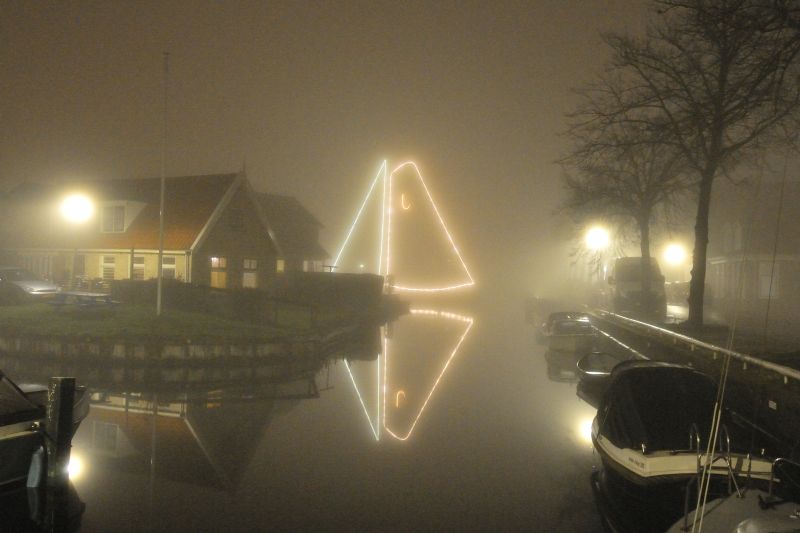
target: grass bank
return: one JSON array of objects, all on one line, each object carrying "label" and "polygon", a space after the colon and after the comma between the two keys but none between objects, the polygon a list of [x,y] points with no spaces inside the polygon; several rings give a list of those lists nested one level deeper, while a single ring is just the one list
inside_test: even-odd
[{"label": "grass bank", "polygon": [[0,335],[19,337],[43,337],[82,340],[106,340],[129,341],[158,340],[168,342],[185,342],[189,340],[195,343],[207,341],[250,342],[265,342],[309,332],[309,323],[303,313],[285,313],[279,325],[255,325],[223,318],[209,314],[166,309],[161,316],[156,316],[155,309],[149,306],[121,305],[113,309],[57,309],[45,303],[32,304],[0,307]]}]

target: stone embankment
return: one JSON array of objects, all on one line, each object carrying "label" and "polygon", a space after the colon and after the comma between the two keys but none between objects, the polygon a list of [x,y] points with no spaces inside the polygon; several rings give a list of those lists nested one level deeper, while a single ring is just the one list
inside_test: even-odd
[{"label": "stone embankment", "polygon": [[364,331],[363,327],[350,325],[332,329],[323,334],[279,339],[268,342],[249,343],[245,342],[183,343],[150,341],[126,342],[36,338],[0,337],[0,366],[7,374],[31,376],[44,380],[55,375],[74,375],[84,377],[82,385],[107,389],[139,387],[145,385],[149,388],[167,387],[202,388],[233,383],[263,383],[280,381],[314,374],[320,370],[328,360],[352,344],[357,344]]}]

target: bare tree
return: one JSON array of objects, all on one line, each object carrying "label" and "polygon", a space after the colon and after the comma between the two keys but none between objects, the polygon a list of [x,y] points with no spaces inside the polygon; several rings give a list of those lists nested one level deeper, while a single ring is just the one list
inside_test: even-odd
[{"label": "bare tree", "polygon": [[666,215],[684,200],[689,186],[681,153],[662,139],[648,139],[645,132],[629,124],[616,127],[596,128],[598,109],[588,106],[575,116],[581,119],[568,131],[573,142],[572,151],[561,161],[566,170],[564,182],[568,194],[563,207],[581,219],[600,217],[611,221],[624,230],[633,227],[638,235],[641,259],[643,299],[651,298],[651,226],[662,215]]},{"label": "bare tree", "polygon": [[800,47],[800,34],[794,26],[796,10],[782,11],[760,0],[660,0],[655,2],[657,13],[644,38],[610,33],[604,37],[613,52],[613,60],[602,84],[595,91],[589,107],[596,109],[593,127],[600,130],[631,126],[660,137],[680,152],[696,181],[698,203],[695,218],[695,238],[689,302],[689,324],[702,325],[711,192],[714,181],[719,175],[727,175],[741,162],[758,153],[777,140],[782,125],[796,113],[800,104],[800,86],[795,68]]}]

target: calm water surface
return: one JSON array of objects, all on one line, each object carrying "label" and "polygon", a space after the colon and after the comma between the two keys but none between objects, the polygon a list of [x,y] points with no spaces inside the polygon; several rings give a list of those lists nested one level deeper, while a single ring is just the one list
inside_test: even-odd
[{"label": "calm water surface", "polygon": [[150,394],[101,393],[74,439],[73,456],[83,465],[73,482],[86,507],[81,532],[165,531],[380,530],[462,530],[601,531],[588,479],[596,461],[586,434],[595,410],[577,398],[569,360],[561,367],[553,357],[548,368],[543,347],[534,341],[533,331],[523,323],[521,300],[477,304],[439,303],[413,304],[414,312],[381,331],[375,350],[347,362],[339,360],[315,377],[321,395],[314,399],[280,399],[306,391],[306,383],[209,392],[206,399],[187,401],[181,393],[159,392],[157,409]]}]

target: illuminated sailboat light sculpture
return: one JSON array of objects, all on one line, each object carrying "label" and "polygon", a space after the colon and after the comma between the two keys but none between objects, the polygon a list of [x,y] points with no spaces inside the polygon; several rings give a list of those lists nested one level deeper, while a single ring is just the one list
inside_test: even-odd
[{"label": "illuminated sailboat light sculpture", "polygon": [[[382,349],[376,361],[377,372],[373,373],[376,395],[365,395],[359,386],[350,363],[345,359],[345,367],[372,434],[377,442],[384,433],[400,441],[409,440],[452,362],[456,358],[474,323],[474,319],[468,316],[430,309],[410,309],[411,318],[441,320],[452,329],[453,324],[461,324],[448,350],[441,366],[437,368],[429,390],[417,396],[422,399],[419,409],[409,417],[410,423],[408,429],[403,432],[390,423],[393,414],[387,412],[388,397],[396,411],[400,406],[400,398],[406,401],[411,399],[406,391],[393,385],[392,379],[398,368],[394,367],[395,359],[401,364],[404,358],[403,354],[395,355],[392,340],[385,332],[382,336]],[[435,359],[435,354],[424,354],[425,358],[430,360]],[[371,401],[375,400],[374,407],[366,405]]]},{"label": "illuminated sailboat light sculpture", "polygon": [[[370,183],[366,194],[359,207],[333,263],[334,268],[345,271],[344,260],[351,249],[354,236],[358,231],[366,233],[377,251],[374,266],[367,267],[366,261],[351,261],[349,271],[370,272],[386,277],[386,290],[415,293],[438,293],[463,289],[475,285],[474,280],[426,184],[418,165],[413,160],[402,163],[389,172],[388,162],[384,160]],[[403,249],[396,250],[397,242],[396,234],[401,225],[396,218],[398,214],[406,214],[410,211],[423,212],[426,207],[430,208],[435,231],[441,231],[459,266],[460,278],[429,286],[397,279],[396,260],[403,255]],[[427,393],[419,409],[411,419],[410,427],[404,433],[387,424],[387,397],[390,387],[389,355],[392,343],[384,330],[382,337],[382,352],[377,359],[377,371],[374,375],[376,396],[374,400],[366,398],[359,387],[351,364],[345,359],[346,369],[374,438],[379,441],[384,432],[397,440],[407,440],[412,434],[447,370],[459,351],[473,324],[473,318],[451,313],[426,309],[411,309],[411,315],[435,318],[464,323],[464,327]],[[422,205],[416,205],[410,190],[416,181],[421,190]],[[392,400],[397,408],[401,398],[405,400],[407,395],[405,391],[397,390]],[[374,220],[368,220],[371,210]],[[376,401],[374,407],[367,404]],[[392,363],[398,358],[393,355]],[[369,223],[377,223],[372,228]]]},{"label": "illuminated sailboat light sculpture", "polygon": [[[342,263],[354,233],[371,201],[380,202],[380,219],[375,237],[377,237],[377,256],[374,269],[365,269],[365,265],[359,262],[359,268],[350,270],[362,272],[370,271],[387,278],[387,289],[391,291],[420,292],[442,292],[466,288],[475,285],[474,280],[425,182],[419,167],[412,160],[402,163],[389,172],[387,161],[383,161],[371,183],[333,263],[334,269],[342,269]],[[402,256],[402,250],[394,250],[394,234],[397,230],[396,212],[409,211],[413,205],[408,193],[400,191],[398,183],[409,179],[408,172],[403,171],[412,171],[410,178],[418,181],[430,208],[435,216],[435,220],[458,262],[461,279],[455,279],[445,283],[427,286],[406,282],[397,279],[399,272],[395,272],[395,264],[398,257]],[[427,206],[416,206],[417,210]],[[379,188],[381,197],[377,197]]]}]

